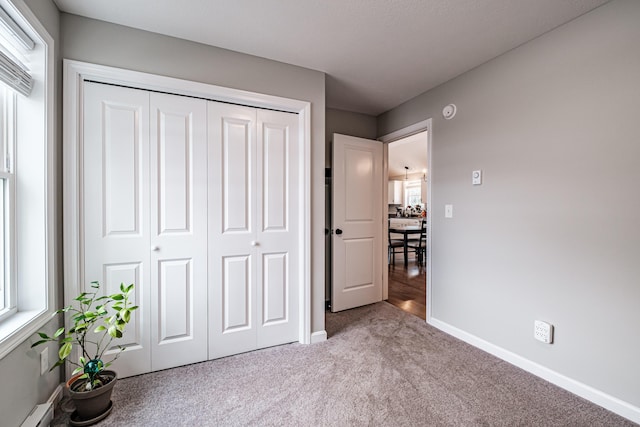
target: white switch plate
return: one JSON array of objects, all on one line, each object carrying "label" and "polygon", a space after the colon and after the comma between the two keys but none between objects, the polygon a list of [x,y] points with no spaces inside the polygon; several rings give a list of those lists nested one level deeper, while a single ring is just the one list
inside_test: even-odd
[{"label": "white switch plate", "polygon": [[477,170],[472,172],[472,184],[475,185],[481,185],[482,183],[482,170]]},{"label": "white switch plate", "polygon": [[534,323],[534,338],[544,343],[551,344],[553,341],[553,325],[545,321],[535,320]]},{"label": "white switch plate", "polygon": [[453,218],[453,205],[449,204],[445,205],[445,218]]}]

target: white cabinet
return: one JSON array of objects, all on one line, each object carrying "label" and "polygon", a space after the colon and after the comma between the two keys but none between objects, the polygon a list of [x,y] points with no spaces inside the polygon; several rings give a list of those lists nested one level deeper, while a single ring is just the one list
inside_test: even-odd
[{"label": "white cabinet", "polygon": [[388,180],[388,204],[392,204],[403,205],[404,194],[403,187],[403,181],[395,180]]}]

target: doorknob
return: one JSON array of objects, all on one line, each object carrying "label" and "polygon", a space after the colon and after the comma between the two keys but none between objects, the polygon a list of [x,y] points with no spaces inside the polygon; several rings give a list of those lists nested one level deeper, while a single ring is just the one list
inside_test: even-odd
[{"label": "doorknob", "polygon": [[160,247],[159,249],[159,246],[153,246],[152,245],[151,250],[155,252],[155,251],[159,251]]},{"label": "doorknob", "polygon": [[251,240],[250,245],[256,247],[254,246],[259,246],[259,243],[256,241],[252,241]]},{"label": "doorknob", "polygon": [[337,235],[341,235],[343,232],[342,230],[338,228],[337,230],[336,228],[336,233]]}]

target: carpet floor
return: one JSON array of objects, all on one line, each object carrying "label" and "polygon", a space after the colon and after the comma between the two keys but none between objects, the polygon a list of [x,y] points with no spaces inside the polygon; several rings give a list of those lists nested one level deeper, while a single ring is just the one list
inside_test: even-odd
[{"label": "carpet floor", "polygon": [[113,412],[97,426],[609,426],[631,426],[635,424],[427,325],[424,321],[385,302],[333,314],[327,314],[326,327],[329,337],[327,341],[311,345],[291,344],[119,380],[113,395]]}]

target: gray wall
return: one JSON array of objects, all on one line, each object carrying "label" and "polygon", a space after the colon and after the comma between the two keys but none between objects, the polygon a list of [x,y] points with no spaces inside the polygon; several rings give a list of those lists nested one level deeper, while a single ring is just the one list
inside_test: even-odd
[{"label": "gray wall", "polygon": [[[34,335],[0,360],[0,377],[3,385],[0,389],[0,413],[2,417],[0,424],[8,426],[20,425],[34,407],[34,406],[47,400],[61,380],[61,373],[59,368],[42,376],[40,374],[40,352],[46,348],[42,346],[35,349],[30,348],[31,343],[36,341],[38,337]],[[40,21],[54,40],[57,49],[59,40],[59,15],[57,7],[49,0],[25,0],[25,2]],[[60,291],[57,296],[61,297],[62,282],[61,278],[62,270],[62,260],[59,249],[54,256],[58,275],[57,286]],[[60,138],[61,102],[56,102],[56,133],[58,137],[55,145],[60,148]],[[60,92],[60,64],[58,52],[56,50],[55,87],[56,94]],[[56,206],[58,219],[56,223],[60,225],[56,230],[58,249],[62,247],[60,218],[61,218],[61,206]],[[61,319],[57,318],[48,323],[43,329],[50,334],[54,332],[61,323]],[[48,345],[48,355],[51,366],[57,359],[57,345]],[[56,185],[57,199],[63,199],[59,179]],[[60,171],[61,150],[56,150],[58,176]]]},{"label": "gray wall", "polygon": [[[640,111],[640,0],[617,0],[477,68],[378,117],[379,136],[427,118],[433,117],[433,181],[432,316],[439,320],[640,408],[640,339],[640,225],[640,143],[637,124]],[[548,320],[556,326],[555,344],[548,346],[532,339],[533,319]],[[449,103],[456,103],[458,111],[454,120],[442,120],[441,109]],[[471,171],[482,168],[484,184],[471,186]],[[444,204],[454,204],[454,219],[444,219]]]},{"label": "gray wall", "polygon": [[326,167],[331,167],[332,145],[332,137],[333,133],[338,133],[358,137],[372,139],[376,139],[377,135],[377,122],[375,117],[369,115],[336,109],[326,108],[326,152],[325,156],[326,160]]},{"label": "gray wall", "polygon": [[61,19],[62,54],[65,58],[118,67],[267,94],[303,100],[311,102],[312,186],[311,202],[312,240],[312,331],[324,331],[324,203],[325,77],[324,73],[197,43],[63,13]]}]

